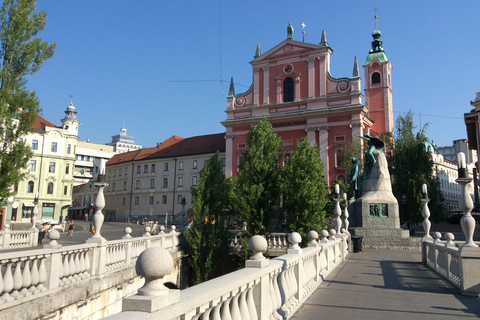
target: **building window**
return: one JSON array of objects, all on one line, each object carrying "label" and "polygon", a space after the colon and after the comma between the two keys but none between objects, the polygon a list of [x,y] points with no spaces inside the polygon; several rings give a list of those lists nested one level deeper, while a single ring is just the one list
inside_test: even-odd
[{"label": "building window", "polygon": [[178,195],[177,198],[177,203],[180,204],[182,203],[182,195]]},{"label": "building window", "polygon": [[138,205],[139,203],[139,197],[135,197],[135,205]]},{"label": "building window", "polygon": [[184,168],[184,163],[185,162],[181,161],[179,163],[179,170],[183,170]]},{"label": "building window", "polygon": [[50,162],[49,167],[49,172],[51,173],[55,173],[55,162]]},{"label": "building window", "polygon": [[150,188],[155,188],[155,179],[150,179]]},{"label": "building window", "polygon": [[112,191],[115,191],[116,186],[114,182],[112,185]]},{"label": "building window", "polygon": [[34,191],[34,183],[33,181],[29,181],[27,187],[27,193],[33,193]]},{"label": "building window", "polygon": [[197,169],[197,160],[193,160],[193,169]]},{"label": "building window", "polygon": [[226,158],[222,158],[222,167],[225,167],[226,165]]},{"label": "building window", "polygon": [[167,204],[167,197],[168,196],[164,195],[162,197],[162,204]]},{"label": "building window", "polygon": [[154,204],[154,196],[150,196],[149,199],[149,203],[150,205]]},{"label": "building window", "polygon": [[178,177],[178,187],[183,187],[183,177]]},{"label": "building window", "polygon": [[144,165],[144,173],[148,173],[148,165]]},{"label": "building window", "polygon": [[164,163],[164,171],[168,171],[168,163]]},{"label": "building window", "polygon": [[141,170],[141,167],[139,166],[137,166],[137,174],[140,174]]},{"label": "building window", "polygon": [[114,169],[113,172],[113,177],[116,177],[116,169]]},{"label": "building window", "polygon": [[36,169],[36,160],[30,160],[29,170],[31,171],[35,171]]},{"label": "building window", "polygon": [[54,186],[53,182],[49,182],[47,188],[47,194],[53,194],[53,190]]},{"label": "building window", "polygon": [[122,174],[122,170],[123,169],[119,168],[119,174],[117,175],[121,176]]},{"label": "building window", "polygon": [[57,142],[52,142],[51,145],[51,152],[57,152]]},{"label": "building window", "polygon": [[151,172],[155,172],[155,164],[151,164]]},{"label": "building window", "polygon": [[136,189],[140,189],[140,180],[136,180]]},{"label": "building window", "polygon": [[197,186],[197,176],[193,176],[192,179],[192,186]]},{"label": "building window", "polygon": [[126,190],[127,188],[127,181],[124,181],[123,184],[123,190]]},{"label": "building window", "polygon": [[67,147],[67,154],[70,154],[71,152],[71,144],[68,144]]},{"label": "building window", "polygon": [[168,178],[163,178],[163,188],[167,188],[168,186]]},{"label": "building window", "polygon": [[126,201],[125,197],[123,197],[122,200],[122,205],[125,205]]},{"label": "building window", "polygon": [[289,77],[284,80],[283,91],[283,102],[290,102],[294,101],[294,82],[293,78]]},{"label": "building window", "polygon": [[128,173],[128,167],[127,168],[126,166],[124,171],[126,176]]},{"label": "building window", "polygon": [[69,165],[67,162],[66,167],[65,174],[69,174]]},{"label": "building window", "polygon": [[111,176],[111,170],[109,170],[107,175],[109,179]]},{"label": "building window", "polygon": [[376,84],[381,82],[381,78],[380,73],[376,72],[374,72],[371,77],[372,79],[372,84]]},{"label": "building window", "polygon": [[68,190],[68,186],[64,186],[64,195],[67,195]]},{"label": "building window", "polygon": [[31,146],[32,150],[38,150],[38,140],[32,140],[32,144]]}]

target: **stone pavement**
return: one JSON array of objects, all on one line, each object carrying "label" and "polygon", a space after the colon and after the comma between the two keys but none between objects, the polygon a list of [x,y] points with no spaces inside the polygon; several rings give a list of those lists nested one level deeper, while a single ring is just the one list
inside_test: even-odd
[{"label": "stone pavement", "polygon": [[422,264],[420,251],[382,250],[365,250],[361,253],[349,254],[346,261],[330,274],[327,278],[301,307],[291,319],[299,320],[320,319],[342,319],[368,320],[383,319],[393,320],[426,319],[446,320],[457,319],[480,319],[480,298],[463,296],[459,292],[455,287]]}]

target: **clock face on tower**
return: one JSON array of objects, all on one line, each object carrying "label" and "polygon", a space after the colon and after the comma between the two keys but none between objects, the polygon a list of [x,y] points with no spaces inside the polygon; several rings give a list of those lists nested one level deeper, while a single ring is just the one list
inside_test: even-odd
[{"label": "clock face on tower", "polygon": [[293,70],[293,66],[291,64],[287,64],[283,67],[285,68],[283,69],[286,74],[287,72],[287,74],[292,72]]}]

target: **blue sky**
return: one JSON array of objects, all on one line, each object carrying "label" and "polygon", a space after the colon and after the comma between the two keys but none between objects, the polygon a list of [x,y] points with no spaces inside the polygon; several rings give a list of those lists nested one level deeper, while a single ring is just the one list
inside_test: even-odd
[{"label": "blue sky", "polygon": [[128,134],[135,136],[135,141],[145,147],[151,147],[173,135],[184,137],[223,132],[225,128],[219,123],[226,118],[226,99],[230,78],[234,78],[236,94],[246,91],[252,82],[251,62],[258,42],[263,53],[286,39],[286,30],[289,20],[295,28],[293,39],[302,41],[302,23],[305,23],[305,42],[320,43],[322,29],[326,30],[327,40],[334,52],[331,57],[331,72],[334,77],[351,77],[355,57],[363,64],[370,48],[374,26],[374,7],[378,8],[378,27],[382,33],[383,47],[393,66],[392,78],[394,118],[410,109],[415,113],[417,130],[428,122],[427,136],[439,146],[451,145],[453,140],[467,138],[462,114],[471,111],[470,102],[480,90],[480,40],[479,1],[349,1],[224,1],[84,0],[39,0],[37,7],[48,12],[46,29],[38,35],[45,40],[58,43],[54,57],[46,62],[41,70],[29,78],[28,88],[36,91],[45,118],[59,126],[72,95],[80,122],[79,140],[106,144],[125,125]]}]

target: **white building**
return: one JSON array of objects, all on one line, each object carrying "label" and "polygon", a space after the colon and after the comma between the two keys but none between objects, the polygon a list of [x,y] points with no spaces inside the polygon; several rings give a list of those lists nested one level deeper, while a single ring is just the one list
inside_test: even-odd
[{"label": "white building", "polygon": [[458,162],[457,157],[458,153],[463,152],[466,157],[466,161],[468,164],[477,162],[478,158],[477,157],[477,151],[469,147],[468,140],[466,139],[459,139],[453,141],[453,145],[451,146],[438,147],[437,150],[438,153],[443,155],[445,160],[446,159],[454,162]]},{"label": "white building", "polygon": [[142,146],[138,144],[135,144],[133,136],[128,136],[127,133],[127,129],[123,128],[122,128],[119,135],[112,136],[112,141],[113,142],[106,144],[114,147],[114,151],[117,153],[123,153],[136,150],[142,149]]},{"label": "white building", "polygon": [[157,220],[163,224],[167,217],[169,222],[182,210],[182,200],[184,195],[187,209],[192,202],[191,187],[196,187],[200,172],[207,160],[219,150],[221,160],[225,158],[225,133],[193,137],[184,139],[177,136],[173,136],[157,146],[115,155],[107,162],[106,173],[106,179],[109,185],[105,190],[105,198],[106,202],[105,213],[109,216],[116,216],[116,219],[139,218],[145,218]]},{"label": "white building", "polygon": [[74,176],[74,184],[75,186],[87,183],[88,182],[99,174],[99,169],[101,162],[105,163],[116,154],[113,146],[80,141],[77,142]]}]

